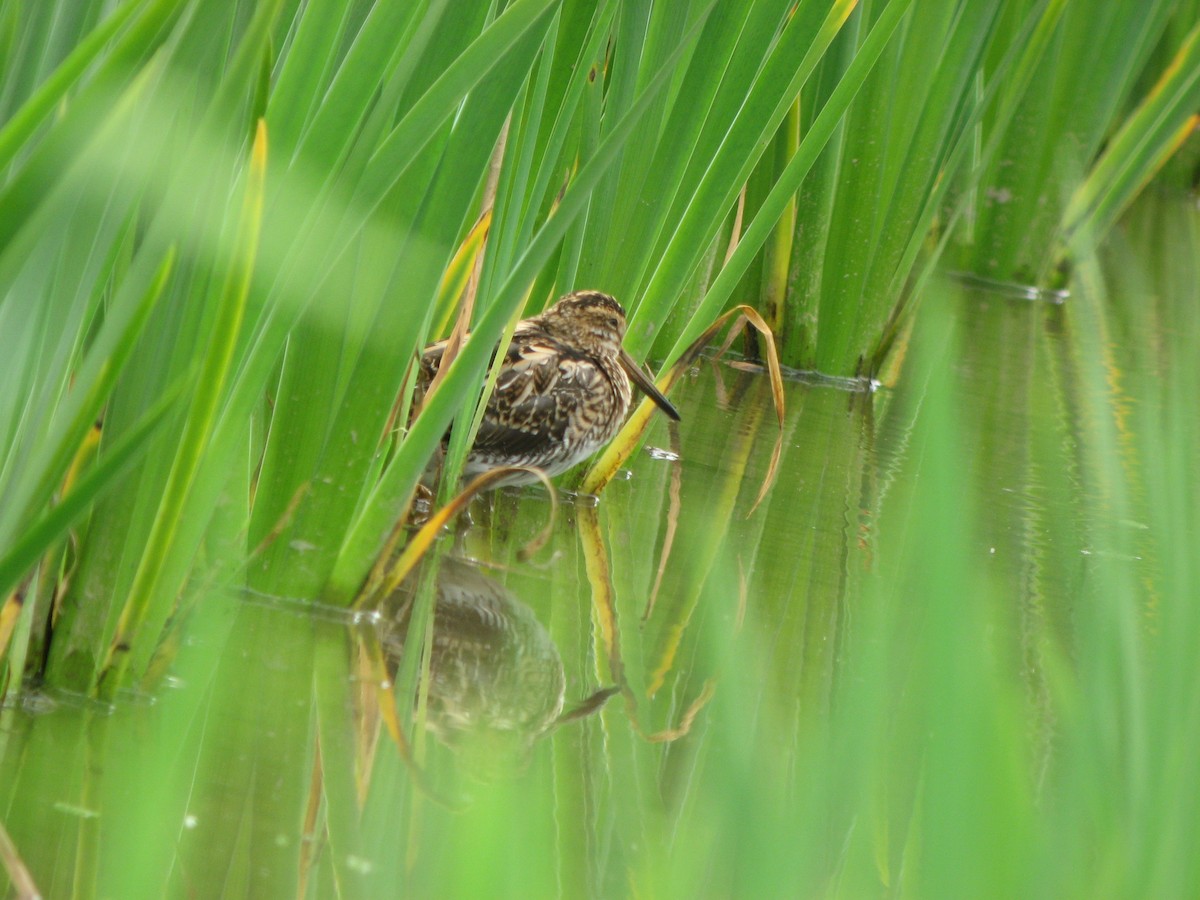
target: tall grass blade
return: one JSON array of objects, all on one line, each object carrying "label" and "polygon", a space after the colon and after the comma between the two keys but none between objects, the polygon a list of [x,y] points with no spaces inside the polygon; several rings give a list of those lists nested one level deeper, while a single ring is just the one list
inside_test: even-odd
[{"label": "tall grass blade", "polygon": [[1063,215],[1064,242],[1076,253],[1081,249],[1080,241],[1094,241],[1105,234],[1121,212],[1161,167],[1169,155],[1195,128],[1197,120],[1195,111],[1200,103],[1200,23],[1191,31],[1160,79],[1108,144],[1100,158],[1074,193]]},{"label": "tall grass blade", "polygon": [[695,312],[667,354],[667,364],[678,358],[729,297],[759,251],[768,239],[799,187],[835,130],[842,116],[865,81],[909,7],[907,0],[892,1],[883,12],[815,121],[802,139],[799,146],[738,243],[737,248],[715,279]]},{"label": "tall grass blade", "polygon": [[156,592],[163,563],[177,532],[179,517],[193,483],[211,433],[243,319],[261,228],[267,149],[266,123],[260,122],[251,153],[240,221],[233,237],[234,259],[222,291],[220,307],[198,377],[196,390],[164,494],[157,511],[149,539],[110,644],[110,655],[101,678],[108,678],[107,690],[112,691],[122,682],[129,665],[130,651],[126,643],[140,629],[152,602],[170,606],[175,601]]}]

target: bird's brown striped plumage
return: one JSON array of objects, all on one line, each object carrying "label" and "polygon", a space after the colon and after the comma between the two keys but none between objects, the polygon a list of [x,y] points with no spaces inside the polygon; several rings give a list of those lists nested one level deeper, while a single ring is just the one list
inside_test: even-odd
[{"label": "bird's brown striped plumage", "polygon": [[[631,400],[630,376],[673,419],[679,414],[621,347],[627,325],[624,309],[611,296],[597,291],[579,291],[566,295],[540,315],[519,321],[465,467],[465,474],[474,475],[502,466],[534,466],[553,476],[575,465],[612,439],[623,422]],[[445,348],[445,341],[426,347],[421,359],[417,390],[422,397],[440,368]],[[533,475],[514,474],[506,483],[515,484],[535,480]]]}]

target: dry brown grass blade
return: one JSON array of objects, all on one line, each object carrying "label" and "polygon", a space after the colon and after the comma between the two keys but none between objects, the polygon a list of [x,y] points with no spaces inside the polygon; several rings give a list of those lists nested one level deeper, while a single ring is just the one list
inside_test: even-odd
[{"label": "dry brown grass blade", "polygon": [[356,683],[353,718],[355,730],[355,771],[357,798],[361,809],[366,803],[382,726],[383,717],[379,700],[379,683],[374,659],[369,648],[369,642],[375,635],[365,626],[355,627],[353,670]]},{"label": "dry brown grass blade", "polygon": [[[410,418],[414,418],[435,393],[445,378],[451,365],[458,354],[469,332],[474,306],[475,292],[472,288],[474,281],[464,269],[464,274],[466,279],[453,328],[447,340],[438,369],[425,392],[412,412]],[[446,274],[450,274],[459,256],[465,249],[470,248],[472,254],[470,258],[471,266],[469,272],[473,275],[475,262],[478,258],[491,220],[490,210],[482,216],[458,252]],[[478,236],[476,242],[471,242],[474,236]],[[465,259],[460,264],[465,266]]]},{"label": "dry brown grass blade", "polygon": [[[754,512],[774,482],[782,454],[785,407],[782,373],[773,333],[759,313],[749,306],[739,305],[719,316],[658,379],[657,386],[665,394],[686,369],[691,366],[701,352],[728,323],[733,322],[730,334],[722,346],[722,353],[726,351],[733,340],[749,323],[763,336],[767,359],[767,366],[779,428],[779,432],[768,469],[756,499],[749,512]],[[586,493],[599,494],[638,446],[656,407],[650,399],[643,399],[619,433],[600,455],[585,476],[580,490]]]},{"label": "dry brown grass blade", "polygon": [[[444,295],[462,295],[454,326],[448,339],[441,364],[426,393],[426,399],[431,396],[444,379],[445,373],[457,355],[468,334],[473,315],[484,251],[492,220],[496,192],[511,116],[504,124],[493,152],[485,185],[479,218],[456,252],[443,276],[439,289],[439,303]],[[440,322],[434,332],[440,334],[446,322]]]},{"label": "dry brown grass blade", "polygon": [[313,762],[309,794],[302,827],[303,840],[301,840],[297,897],[304,897],[308,895],[308,885],[313,863],[318,855],[320,837],[317,833],[317,822],[322,800],[323,786],[323,767],[321,755],[320,740],[318,736]]},{"label": "dry brown grass blade", "polygon": [[712,696],[714,686],[708,682],[700,695],[688,708],[676,728],[648,734],[641,722],[638,709],[638,700],[626,677],[621,652],[614,591],[608,561],[608,555],[600,532],[598,512],[594,507],[581,507],[579,511],[580,534],[584,550],[585,566],[593,595],[593,610],[604,646],[609,678],[615,683],[614,687],[593,696],[603,695],[603,702],[619,691],[624,700],[626,713],[633,728],[640,737],[650,742],[670,742],[687,734],[696,715]]},{"label": "dry brown grass blade", "polygon": [[64,497],[71,491],[78,479],[80,472],[92,461],[98,448],[102,432],[102,421],[97,421],[92,425],[76,453],[64,477],[60,492],[60,496]]},{"label": "dry brown grass blade", "polygon": [[700,693],[684,713],[678,726],[673,729],[669,729],[643,736],[648,741],[654,743],[672,742],[688,734],[697,715],[709,701],[715,693],[715,682],[710,679],[706,681]]},{"label": "dry brown grass blade", "polygon": [[516,472],[532,473],[547,487],[551,494],[552,502],[550,520],[543,529],[521,552],[533,553],[547,542],[550,536],[557,513],[557,495],[550,480],[542,470],[532,467],[501,467],[487,472],[478,476],[447,504],[435,512],[406,545],[400,556],[390,568],[378,591],[365,592],[356,604],[358,608],[368,605],[371,601],[391,593],[408,577],[437,538],[444,526],[467,506],[479,493]]},{"label": "dry brown grass blade", "polygon": [[387,539],[365,582],[354,607],[361,608],[368,605],[371,601],[382,597],[381,587],[387,577],[389,566],[398,545],[408,526],[408,517],[413,507],[414,496],[417,489],[413,490],[404,504],[402,514],[397,518]]},{"label": "dry brown grass blade", "polygon": [[42,896],[34,880],[2,822],[0,822],[0,860],[3,864],[8,875],[11,889],[20,900],[39,900]]},{"label": "dry brown grass blade", "polygon": [[397,703],[393,684],[388,673],[382,648],[378,641],[365,635],[360,646],[370,668],[371,680],[378,686],[376,695],[377,713],[403,761],[410,771],[415,785],[421,793],[440,805],[451,810],[461,810],[465,804],[446,797],[433,788],[424,769],[417,761],[411,743],[405,734],[397,712]]},{"label": "dry brown grass blade", "polygon": [[299,506],[304,497],[309,493],[312,485],[308,482],[303,482],[296,490],[282,513],[276,522],[258,544],[250,553],[247,562],[261,555],[283,532],[290,525]]},{"label": "dry brown grass blade", "polygon": [[747,190],[747,185],[743,185],[738,197],[738,201],[729,242],[726,248],[723,264],[727,264],[737,248],[741,238],[741,234]]},{"label": "dry brown grass blade", "polygon": [[623,663],[621,659],[614,596],[607,552],[601,535],[598,513],[594,507],[582,506],[578,508],[578,525],[584,553],[585,568],[592,591],[593,610],[605,652],[604,657],[609,669],[608,678],[624,692],[625,682]]},{"label": "dry brown grass blade", "polygon": [[738,569],[738,604],[736,609],[734,630],[737,634],[743,629],[748,603],[748,581],[742,557],[739,555],[737,559]]},{"label": "dry brown grass blade", "polygon": [[751,515],[759,506],[776,479],[782,454],[786,408],[781,367],[773,333],[769,326],[757,311],[747,305],[740,305],[724,314],[721,319],[738,314],[719,355],[723,354],[748,323],[756,329],[763,338],[762,343],[766,350],[767,368],[771,386],[773,402],[777,418],[778,432],[767,471],[755,500],[747,514]]},{"label": "dry brown grass blade", "polygon": [[605,705],[610,698],[620,692],[620,688],[616,686],[610,686],[597,691],[558,716],[550,727],[551,731],[567,723],[579,720],[595,714]]}]

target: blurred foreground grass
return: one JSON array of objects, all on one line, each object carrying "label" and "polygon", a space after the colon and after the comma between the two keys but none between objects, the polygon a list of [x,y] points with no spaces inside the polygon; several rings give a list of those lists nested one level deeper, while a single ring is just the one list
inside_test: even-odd
[{"label": "blurred foreground grass", "polygon": [[[899,383],[872,396],[818,383],[791,382],[783,466],[771,495],[748,517],[770,454],[772,426],[763,376],[707,362],[680,387],[682,463],[642,456],[595,508],[567,506],[550,545],[531,563],[516,559],[517,548],[541,527],[549,507],[540,491],[499,495],[479,508],[455,550],[500,566],[484,572],[543,623],[562,660],[566,709],[608,683],[622,688],[600,712],[556,727],[505,764],[417,736],[418,780],[369,711],[379,675],[358,667],[363,629],[301,606],[216,590],[192,611],[166,687],[151,705],[127,697],[111,712],[57,696],[58,711],[36,717],[8,708],[0,731],[1,817],[46,895],[414,895],[915,896],[1192,896],[1200,881],[1190,842],[1198,782],[1190,751],[1200,723],[1192,701],[1197,575],[1190,547],[1197,507],[1194,318],[1200,226],[1192,206],[1154,198],[1136,207],[1108,250],[1082,267],[1064,306],[935,283],[926,299]],[[662,449],[672,441],[661,423],[648,439]]]}]

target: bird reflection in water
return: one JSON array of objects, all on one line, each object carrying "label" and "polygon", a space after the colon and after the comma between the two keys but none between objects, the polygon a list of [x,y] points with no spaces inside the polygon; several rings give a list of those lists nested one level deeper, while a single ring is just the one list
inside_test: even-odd
[{"label": "bird reflection in water", "polygon": [[[488,778],[527,765],[534,743],[561,723],[596,712],[616,689],[601,690],[564,714],[566,681],[561,657],[548,632],[529,607],[511,594],[506,588],[467,563],[449,557],[442,560],[437,580],[426,728],[449,747],[466,755],[473,775]],[[387,600],[381,638],[392,669],[398,668],[403,655],[414,603],[409,581]]]}]

